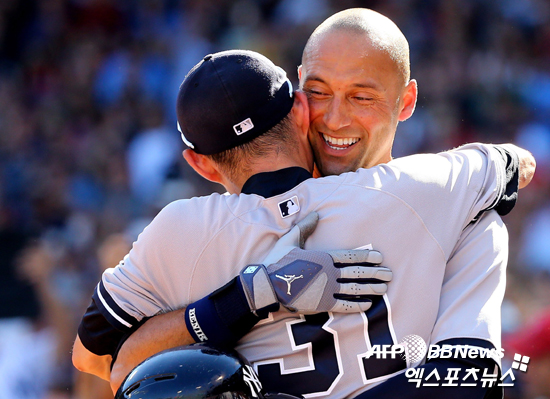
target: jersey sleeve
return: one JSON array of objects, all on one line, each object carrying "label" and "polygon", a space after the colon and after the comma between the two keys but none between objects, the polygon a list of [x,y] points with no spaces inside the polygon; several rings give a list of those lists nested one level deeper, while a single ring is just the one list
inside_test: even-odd
[{"label": "jersey sleeve", "polygon": [[[489,164],[489,170],[493,167],[492,163],[494,163],[497,181],[495,181],[497,194],[493,204],[481,210],[477,217],[483,212],[495,209],[499,215],[506,215],[512,210],[516,203],[519,189],[519,157],[512,147],[506,144],[500,145],[469,144],[459,148],[459,150],[474,149],[478,149],[484,151],[488,158]],[[501,174],[503,169],[504,175]],[[504,169],[500,166],[503,165]]]},{"label": "jersey sleeve", "polygon": [[97,355],[114,354],[125,336],[139,327],[147,318],[167,310],[172,310],[165,300],[163,291],[170,291],[171,287],[162,288],[166,264],[163,259],[166,254],[166,246],[169,241],[173,241],[177,230],[174,225],[178,219],[174,217],[174,206],[164,209],[140,235],[129,253],[120,264],[105,271],[93,294],[91,303],[81,321],[78,331],[79,337],[86,348]]},{"label": "jersey sleeve", "polygon": [[505,161],[506,167],[506,186],[504,192],[494,208],[498,213],[498,214],[503,216],[508,214],[512,210],[516,203],[519,189],[519,157],[511,147],[507,145],[495,145],[495,149],[501,153],[501,155]]},{"label": "jersey sleeve", "polygon": [[489,341],[496,349],[501,348],[501,306],[505,291],[506,277],[505,273],[508,255],[508,235],[506,227],[495,211],[491,211],[486,213],[476,222],[468,226],[463,233],[447,263],[441,293],[439,311],[430,342],[435,344],[444,340],[456,338],[474,338]]},{"label": "jersey sleeve", "polygon": [[397,197],[413,210],[422,221],[426,229],[439,244],[448,260],[463,230],[484,211],[489,210],[498,205],[506,191],[506,161],[500,151],[494,145],[470,144],[457,149],[437,154],[423,154],[400,158],[379,167],[378,172],[373,174],[373,185]]},{"label": "jersey sleeve", "polygon": [[[498,206],[502,200],[507,188],[507,159],[500,147],[492,145],[475,143],[465,145],[454,150],[438,154],[449,162],[450,169],[444,190],[445,194],[465,200],[465,207],[469,207],[464,227],[477,216],[480,212],[490,210]],[[459,191],[464,192],[462,196]]]}]

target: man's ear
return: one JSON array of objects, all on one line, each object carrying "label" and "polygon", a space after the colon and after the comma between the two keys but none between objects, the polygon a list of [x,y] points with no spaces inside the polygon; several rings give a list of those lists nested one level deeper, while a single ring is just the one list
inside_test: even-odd
[{"label": "man's ear", "polygon": [[204,178],[210,181],[222,184],[223,178],[216,165],[210,158],[204,155],[196,153],[196,152],[190,149],[183,150],[183,157],[194,170],[200,175]]},{"label": "man's ear", "polygon": [[298,77],[301,82],[302,74],[302,65],[299,65],[297,70],[298,74]]},{"label": "man's ear", "polygon": [[402,122],[408,119],[414,112],[416,104],[418,91],[417,84],[416,80],[411,79],[405,88],[403,96],[403,104],[401,110],[399,114],[399,121]]},{"label": "man's ear", "polygon": [[295,91],[294,95],[295,95],[294,105],[292,110],[294,119],[301,132],[307,137],[310,122],[309,117],[309,107],[306,94],[301,91]]}]

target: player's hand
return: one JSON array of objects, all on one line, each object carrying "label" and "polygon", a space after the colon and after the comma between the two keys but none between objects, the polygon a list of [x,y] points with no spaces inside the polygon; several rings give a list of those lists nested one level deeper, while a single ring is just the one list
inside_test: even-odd
[{"label": "player's hand", "polygon": [[240,274],[240,280],[252,310],[256,311],[277,303],[294,312],[306,313],[331,312],[360,312],[371,308],[371,295],[383,295],[387,289],[387,283],[392,279],[392,272],[388,268],[381,266],[382,256],[377,250],[343,250],[323,252],[302,249],[306,240],[314,231],[318,222],[318,213],[312,212],[296,225],[291,231],[281,238],[261,265],[248,265]]}]

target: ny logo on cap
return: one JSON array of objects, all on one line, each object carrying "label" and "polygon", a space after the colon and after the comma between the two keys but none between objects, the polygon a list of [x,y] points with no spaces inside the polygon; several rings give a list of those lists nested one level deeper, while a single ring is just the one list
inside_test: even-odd
[{"label": "ny logo on cap", "polygon": [[243,121],[233,126],[233,128],[237,135],[240,135],[252,129],[254,126],[250,118],[248,118]]},{"label": "ny logo on cap", "polygon": [[284,218],[292,215],[296,213],[300,210],[300,207],[297,196],[294,196],[290,198],[285,200],[278,203],[279,208],[282,218]]},{"label": "ny logo on cap", "polygon": [[257,398],[261,392],[262,388],[263,388],[261,383],[258,377],[253,368],[249,365],[244,365],[243,369],[243,379],[244,381],[250,389],[253,398]]}]

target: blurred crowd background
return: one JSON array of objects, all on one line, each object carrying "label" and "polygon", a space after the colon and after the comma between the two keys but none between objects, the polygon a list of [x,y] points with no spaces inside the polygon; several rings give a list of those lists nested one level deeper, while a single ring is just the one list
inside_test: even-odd
[{"label": "blurred crowd background", "polygon": [[[353,7],[370,7],[390,17],[401,29],[410,42],[412,75],[419,83],[419,97],[415,115],[398,127],[394,157],[419,152],[439,152],[467,142],[512,142],[531,150],[537,159],[537,172],[533,183],[520,193],[518,206],[505,220],[510,231],[510,255],[507,292],[502,314],[505,337],[518,334],[550,307],[550,2],[543,0],[237,0],[0,0],[0,381],[0,399],[61,398],[107,398],[109,390],[99,380],[77,373],[70,364],[70,353],[77,326],[103,269],[117,265],[145,225],[164,205],[175,199],[208,194],[222,188],[205,182],[187,167],[181,156],[183,146],[175,126],[175,96],[187,71],[207,53],[234,48],[257,50],[287,70],[296,88],[302,49],[310,33],[324,19],[338,10]],[[509,397],[536,397],[527,390],[510,392]]]}]

